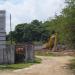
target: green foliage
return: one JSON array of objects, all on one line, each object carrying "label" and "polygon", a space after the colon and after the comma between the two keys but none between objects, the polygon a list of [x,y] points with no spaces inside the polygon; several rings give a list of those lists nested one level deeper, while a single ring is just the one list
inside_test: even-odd
[{"label": "green foliage", "polygon": [[51,21],[47,21],[44,23],[49,31],[50,31],[50,36],[52,32],[53,31],[57,32],[58,36],[58,43],[62,43],[60,44],[65,43],[65,39],[66,40],[64,36],[66,35],[65,32],[65,27],[66,23],[65,19],[63,15],[58,15],[60,16],[55,16],[55,18],[50,20]]},{"label": "green foliage", "polygon": [[12,35],[12,39],[15,40],[16,43],[21,43],[30,42],[37,41],[46,40],[48,37],[50,32],[44,27],[46,26],[43,26],[43,23],[38,21],[39,20],[34,20],[29,24],[26,23],[22,24],[18,24],[15,28],[15,30],[11,33],[10,32],[8,36],[7,34],[7,40],[10,40],[10,34],[13,34]]},{"label": "green foliage", "polygon": [[54,30],[58,33],[58,39],[59,41],[58,42],[62,44],[62,43],[67,44],[67,46],[71,48],[75,48],[75,0],[66,0],[66,6],[62,11],[61,15],[57,16],[54,17],[56,18],[49,20],[51,21],[47,21],[44,23],[46,26],[50,31],[50,33],[53,29]]},{"label": "green foliage", "polygon": [[63,12],[62,12],[65,19],[66,25],[65,26],[65,30],[64,30],[66,35],[65,38],[66,36],[66,41],[67,45],[71,48],[75,48],[75,0],[66,0],[67,5],[66,8],[63,9]]},{"label": "green foliage", "polygon": [[[58,43],[65,44],[71,48],[75,48],[75,0],[65,0],[66,6],[62,11],[61,15],[57,16],[57,15],[52,19],[48,20],[43,23],[38,21],[39,20],[34,20],[30,23],[28,24],[26,23],[17,25],[14,31],[12,32],[12,36],[13,40],[15,40],[17,42],[24,43],[25,42],[40,41],[46,41],[44,40],[48,41],[47,40],[51,35],[52,31],[54,31],[58,33]],[[8,36],[7,34],[7,38],[11,39],[8,37],[10,36],[10,32]]]}]

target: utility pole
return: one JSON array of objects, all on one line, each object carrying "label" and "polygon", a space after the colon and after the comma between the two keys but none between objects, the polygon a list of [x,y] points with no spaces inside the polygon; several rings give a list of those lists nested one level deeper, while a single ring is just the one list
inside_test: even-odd
[{"label": "utility pole", "polygon": [[12,31],[11,20],[11,13],[10,16],[10,36],[11,46],[12,44]]}]

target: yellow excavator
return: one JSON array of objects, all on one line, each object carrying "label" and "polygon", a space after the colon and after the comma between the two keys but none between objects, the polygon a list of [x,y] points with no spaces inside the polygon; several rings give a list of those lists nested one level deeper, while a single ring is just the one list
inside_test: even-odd
[{"label": "yellow excavator", "polygon": [[51,37],[48,38],[48,42],[43,45],[43,48],[46,49],[52,50],[55,51],[57,46],[57,33],[53,33]]}]

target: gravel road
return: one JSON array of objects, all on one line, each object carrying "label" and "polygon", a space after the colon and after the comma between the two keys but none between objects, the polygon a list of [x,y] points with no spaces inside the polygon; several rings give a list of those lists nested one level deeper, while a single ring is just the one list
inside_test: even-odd
[{"label": "gravel road", "polygon": [[66,66],[66,64],[71,63],[68,61],[74,57],[68,56],[62,56],[60,57],[39,57],[42,59],[42,63],[38,64],[36,64],[28,68],[21,69],[17,70],[9,71],[0,71],[0,75],[74,75]]}]

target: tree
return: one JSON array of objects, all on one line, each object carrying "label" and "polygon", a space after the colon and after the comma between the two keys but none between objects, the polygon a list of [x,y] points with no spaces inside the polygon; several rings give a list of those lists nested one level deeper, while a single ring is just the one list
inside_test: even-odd
[{"label": "tree", "polygon": [[63,9],[63,13],[62,11],[64,17],[66,21],[65,30],[64,28],[66,35],[66,42],[70,47],[75,48],[75,0],[66,0],[67,5],[66,8]]},{"label": "tree", "polygon": [[[13,39],[16,43],[25,43],[25,42],[32,42],[32,41],[45,41],[50,36],[49,33],[50,33],[48,29],[46,29],[46,26],[44,26],[44,24],[41,22],[37,20],[33,20],[31,23],[28,24],[29,23],[19,24],[15,27],[15,30],[12,32],[12,37],[13,37]],[[10,38],[10,32],[9,35],[7,36],[8,39],[8,36],[9,36],[9,38]],[[10,40],[10,39],[9,40]]]}]

